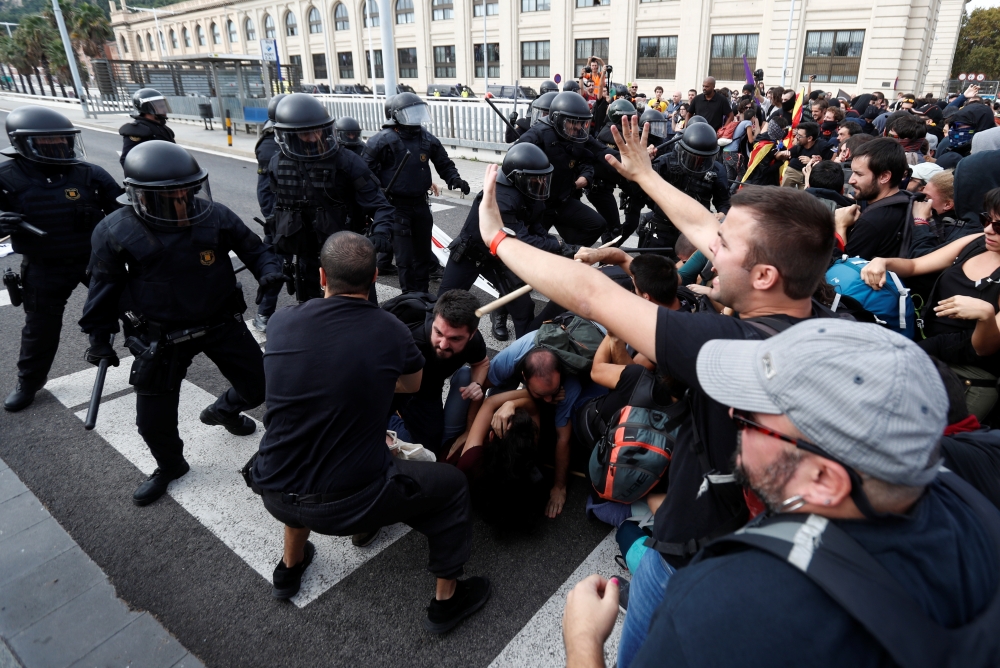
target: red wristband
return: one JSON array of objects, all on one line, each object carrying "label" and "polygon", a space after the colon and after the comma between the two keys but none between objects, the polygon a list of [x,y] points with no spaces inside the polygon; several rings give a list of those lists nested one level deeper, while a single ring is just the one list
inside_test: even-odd
[{"label": "red wristband", "polygon": [[501,242],[509,236],[501,228],[494,237],[490,244],[489,248],[491,255],[496,256],[498,247]]},{"label": "red wristband", "polygon": [[837,247],[840,251],[844,251],[846,246],[845,242],[839,233],[835,233],[835,239]]}]

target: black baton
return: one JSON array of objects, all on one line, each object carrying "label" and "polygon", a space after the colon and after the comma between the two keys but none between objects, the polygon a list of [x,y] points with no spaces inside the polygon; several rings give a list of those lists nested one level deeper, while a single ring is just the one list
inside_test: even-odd
[{"label": "black baton", "polygon": [[514,125],[510,122],[508,118],[504,116],[502,112],[495,106],[490,98],[486,96],[485,100],[493,110],[513,132],[517,133],[517,130]]},{"label": "black baton", "polygon": [[[85,430],[92,430],[95,426],[107,371],[109,366],[109,360],[105,358],[99,362],[97,374],[93,388],[89,406],[85,423]],[[112,333],[109,344],[113,346],[116,335]]]}]

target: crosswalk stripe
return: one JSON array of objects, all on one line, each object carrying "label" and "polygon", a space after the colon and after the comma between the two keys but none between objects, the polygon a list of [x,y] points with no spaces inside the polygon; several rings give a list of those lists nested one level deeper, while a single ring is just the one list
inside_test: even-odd
[{"label": "crosswalk stripe", "polygon": [[448,205],[436,202],[430,202],[429,206],[431,213],[443,211],[455,208],[455,205]]},{"label": "crosswalk stripe", "polygon": [[[435,224],[432,233],[432,249],[439,262],[442,267],[446,267],[450,254],[448,247],[452,241],[451,237]],[[498,292],[492,285],[481,276],[477,276],[474,285],[488,294],[495,298],[498,297]]]},{"label": "crosswalk stripe", "polygon": [[7,290],[0,290],[0,307],[12,304],[11,303],[10,297]]},{"label": "crosswalk stripe", "polygon": [[[556,592],[537,612],[491,663],[489,668],[517,668],[528,665],[542,667],[561,667],[567,664],[562,638],[562,618],[566,597],[571,589],[584,578],[594,573],[598,573],[606,578],[623,576],[613,559],[619,550],[613,530],[576,569]],[[614,629],[604,648],[606,665],[615,665],[624,615],[619,613]]]}]

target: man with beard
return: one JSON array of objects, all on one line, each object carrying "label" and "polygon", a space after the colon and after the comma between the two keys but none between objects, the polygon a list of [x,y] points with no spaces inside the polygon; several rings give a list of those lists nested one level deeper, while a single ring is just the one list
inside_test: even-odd
[{"label": "man with beard", "polygon": [[898,187],[908,168],[903,147],[893,138],[878,138],[865,143],[852,153],[850,185],[855,189],[855,197],[861,204],[838,210],[836,222],[837,226],[838,244],[848,256],[869,259],[876,257],[899,257],[903,241],[904,225],[908,224],[907,213],[910,195]]},{"label": "man with beard", "polygon": [[689,387],[690,418],[679,428],[669,470],[666,498],[656,512],[653,537],[632,581],[617,665],[627,668],[645,639],[652,615],[662,600],[672,573],[686,565],[704,543],[738,528],[746,522],[748,513],[740,486],[732,479],[732,458],[736,448],[736,431],[725,406],[702,391],[695,367],[698,350],[712,339],[762,339],[805,318],[833,315],[810,298],[823,279],[834,244],[833,214],[812,196],[790,188],[745,188],[731,199],[731,208],[723,223],[699,203],[662,179],[653,169],[645,147],[648,139],[635,118],[620,132],[613,130],[622,161],[607,159],[623,176],[641,186],[692,244],[714,263],[716,273],[709,297],[740,313],[740,318],[672,311],[622,291],[616,283],[589,267],[539,251],[511,238],[504,238],[500,216],[493,197],[495,168],[488,168],[479,218],[483,240],[490,240],[503,262],[537,291],[583,317],[598,322],[656,364],[659,374],[670,376]]}]

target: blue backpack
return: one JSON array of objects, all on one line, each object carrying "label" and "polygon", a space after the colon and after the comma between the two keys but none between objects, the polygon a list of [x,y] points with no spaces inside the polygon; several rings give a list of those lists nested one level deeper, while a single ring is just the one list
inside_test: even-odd
[{"label": "blue backpack", "polygon": [[908,338],[913,339],[915,332],[915,307],[908,290],[894,272],[887,271],[887,280],[882,289],[876,290],[865,283],[861,276],[861,271],[869,261],[859,257],[849,258],[845,255],[827,270],[826,281],[835,288],[837,295],[830,309],[836,312],[842,296],[850,297],[857,301],[866,312],[872,315],[877,323],[902,334]]}]

